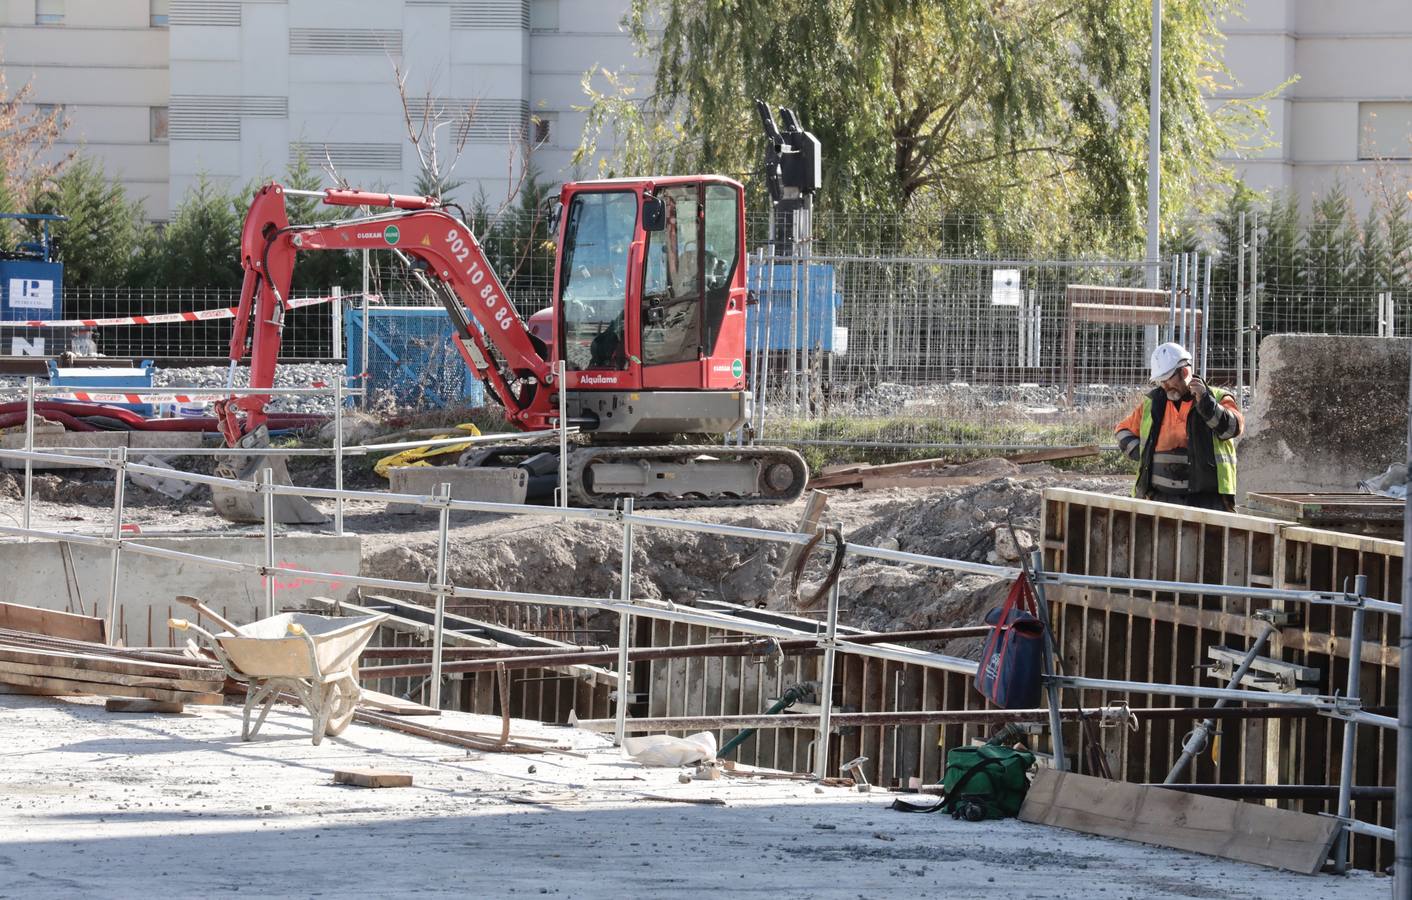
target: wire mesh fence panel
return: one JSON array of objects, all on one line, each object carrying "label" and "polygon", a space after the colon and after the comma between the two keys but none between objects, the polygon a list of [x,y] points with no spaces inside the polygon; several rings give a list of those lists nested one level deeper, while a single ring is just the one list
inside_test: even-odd
[{"label": "wire mesh fence panel", "polygon": [[367,311],[366,324],[367,341],[364,341],[364,315],[361,309],[346,309],[344,334],[347,348],[347,372],[353,384],[357,384],[365,372],[362,347],[367,346],[367,385],[371,404],[377,406],[391,405],[420,409],[436,409],[454,405],[479,406],[486,402],[482,384],[472,376],[453,341],[454,330],[444,308],[438,307],[372,307]]}]

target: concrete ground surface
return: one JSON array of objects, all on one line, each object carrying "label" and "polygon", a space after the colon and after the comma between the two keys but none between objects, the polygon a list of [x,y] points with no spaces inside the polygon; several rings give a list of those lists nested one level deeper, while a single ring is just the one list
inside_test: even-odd
[{"label": "concrete ground surface", "polygon": [[[512,896],[598,897],[749,896],[820,898],[915,896],[1205,898],[1371,898],[1390,894],[1390,881],[1367,874],[1310,877],[1016,822],[965,823],[943,815],[904,815],[886,809],[892,797],[792,781],[745,778],[679,784],[677,769],[646,769],[624,758],[600,735],[515,721],[514,735],[552,737],[574,754],[483,754],[359,724],[314,748],[302,711],[278,707],[254,742],[240,741],[240,708],[195,706],[178,716],[107,713],[98,698],[0,697],[0,898],[38,898]],[[415,786],[374,790],[333,785],[334,769],[370,767],[412,773]],[[439,726],[499,733],[499,719],[448,712]],[[701,806],[650,798],[715,798],[726,806]]]}]

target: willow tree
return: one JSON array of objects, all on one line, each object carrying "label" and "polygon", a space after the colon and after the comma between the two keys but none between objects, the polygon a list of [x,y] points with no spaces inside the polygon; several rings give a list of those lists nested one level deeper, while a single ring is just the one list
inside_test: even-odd
[{"label": "willow tree", "polygon": [[[610,171],[701,170],[746,174],[758,167],[763,140],[751,100],[793,107],[826,148],[824,203],[837,212],[894,215],[925,223],[941,216],[1003,213],[1011,228],[1032,234],[1075,235],[1075,222],[1096,222],[1124,237],[1141,233],[1145,205],[1151,0],[633,0],[626,22],[643,54],[658,62],[651,92],[642,98],[631,96],[625,81],[584,79],[592,99],[580,159],[594,155],[610,131],[619,150],[605,168]],[[1259,110],[1247,100],[1210,104],[1223,78],[1217,22],[1235,0],[1165,0],[1162,152],[1164,208],[1185,210],[1203,187],[1223,177],[1215,158],[1253,125]]]}]

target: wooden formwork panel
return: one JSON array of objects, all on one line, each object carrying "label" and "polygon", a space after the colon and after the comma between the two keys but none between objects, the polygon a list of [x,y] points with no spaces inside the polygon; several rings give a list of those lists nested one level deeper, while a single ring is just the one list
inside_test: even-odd
[{"label": "wooden formwork panel", "polygon": [[[1371,598],[1401,602],[1402,542],[1296,526],[1268,519],[1063,489],[1045,490],[1041,527],[1045,569],[1056,572],[1324,591],[1352,590],[1354,575],[1367,575]],[[1275,633],[1263,655],[1319,669],[1321,693],[1343,693],[1353,650],[1349,639],[1352,611],[1327,605],[1291,604],[1199,594],[1141,591],[1124,592],[1068,587],[1048,590],[1060,654],[1071,675],[1215,687],[1199,667],[1209,662],[1206,650],[1217,645],[1244,649],[1261,629],[1250,615],[1271,605],[1300,614],[1299,624]],[[1232,721],[1222,726],[1219,738],[1186,772],[1187,782],[1337,784],[1341,764],[1343,724],[1318,716],[1309,719]],[[1108,731],[1101,738],[1115,777],[1144,782],[1162,781],[1177,756],[1188,723],[1150,722],[1137,733]],[[1365,640],[1357,655],[1361,699],[1365,706],[1396,706],[1399,624],[1395,615],[1365,613]],[[1361,785],[1392,785],[1395,771],[1395,732],[1363,726],[1356,733],[1354,783]],[[1360,836],[1354,839],[1354,862],[1361,868],[1379,868],[1391,862],[1392,844]],[[1358,819],[1392,827],[1393,803],[1365,801],[1353,804]],[[1332,802],[1307,800],[1283,804],[1307,812],[1333,811]],[[1129,696],[1132,705],[1185,705],[1171,697]],[[1078,691],[1085,706],[1123,698],[1100,691]]]}]

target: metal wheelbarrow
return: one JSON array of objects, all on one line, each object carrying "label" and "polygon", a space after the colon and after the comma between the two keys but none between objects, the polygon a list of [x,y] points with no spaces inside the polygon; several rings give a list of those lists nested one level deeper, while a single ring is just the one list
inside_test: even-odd
[{"label": "metal wheelbarrow", "polygon": [[[171,628],[194,633],[213,652],[231,678],[247,685],[241,739],[249,741],[257,734],[282,690],[295,694],[312,717],[312,743],[318,746],[325,735],[338,736],[352,720],[361,692],[358,680],[358,659],[380,623],[388,617],[383,614],[338,618],[305,613],[285,613],[238,627],[211,612],[192,598],[177,598],[190,603],[227,630],[214,634],[184,619],[169,619]],[[252,726],[251,715],[257,706],[262,709]]]}]

